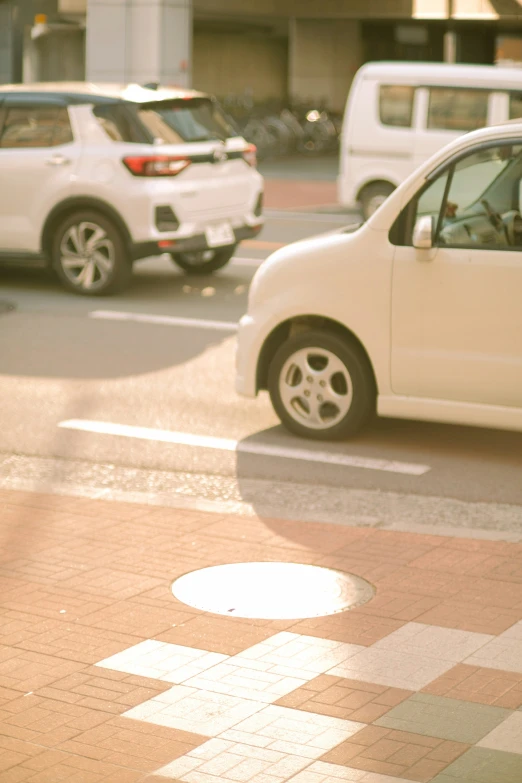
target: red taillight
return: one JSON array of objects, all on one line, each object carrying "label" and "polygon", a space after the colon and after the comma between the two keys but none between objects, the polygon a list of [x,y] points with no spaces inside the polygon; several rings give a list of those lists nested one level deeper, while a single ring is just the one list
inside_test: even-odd
[{"label": "red taillight", "polygon": [[152,177],[175,176],[189,166],[191,162],[189,158],[182,156],[152,155],[146,156],[128,156],[123,159],[123,163],[134,176],[143,177]]},{"label": "red taillight", "polygon": [[255,168],[257,165],[257,149],[254,144],[250,144],[243,152],[243,158],[250,166]]}]

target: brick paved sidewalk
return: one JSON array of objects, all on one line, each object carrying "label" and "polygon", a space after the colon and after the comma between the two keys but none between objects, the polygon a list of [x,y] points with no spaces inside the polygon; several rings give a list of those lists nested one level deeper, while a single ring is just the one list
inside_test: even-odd
[{"label": "brick paved sidewalk", "polygon": [[[440,783],[520,783],[522,776],[522,545],[223,515],[66,497],[3,491],[1,500],[0,783],[116,783],[151,782],[340,783],[398,783],[409,780]],[[173,580],[186,572],[216,563],[270,560],[322,565],[361,575],[376,587],[376,596],[362,607],[326,618],[300,621],[252,621],[206,614],[175,601],[169,588]]]},{"label": "brick paved sidewalk", "polygon": [[310,210],[329,206],[336,207],[338,202],[337,197],[337,187],[335,182],[316,180],[278,179],[266,178],[265,183],[265,208],[278,209],[297,210],[301,209]]}]

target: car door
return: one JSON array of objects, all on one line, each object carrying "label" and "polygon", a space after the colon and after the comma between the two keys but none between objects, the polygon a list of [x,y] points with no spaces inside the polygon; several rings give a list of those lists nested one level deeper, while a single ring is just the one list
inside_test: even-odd
[{"label": "car door", "polygon": [[81,146],[75,141],[66,104],[62,101],[50,98],[19,95],[4,97],[0,126],[0,250],[4,253],[39,253],[43,225],[53,206],[71,193],[72,183]]},{"label": "car door", "polygon": [[[522,235],[519,196],[522,173],[522,144],[474,149],[452,164],[431,181],[412,201],[404,211],[395,233],[392,290],[391,383],[396,395],[471,403],[522,407]],[[433,220],[434,244],[432,249],[413,248],[413,227],[418,218],[428,216]]]}]

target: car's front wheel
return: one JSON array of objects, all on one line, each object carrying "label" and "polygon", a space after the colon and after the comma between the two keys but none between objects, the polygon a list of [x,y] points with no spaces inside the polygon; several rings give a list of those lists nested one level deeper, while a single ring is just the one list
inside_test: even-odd
[{"label": "car's front wheel", "polygon": [[132,272],[132,266],[128,258],[124,242],[119,231],[109,219],[99,213],[88,211],[78,211],[68,216],[58,227],[54,234],[52,246],[52,261],[53,267],[64,286],[78,294],[85,295],[104,295],[111,294],[123,289],[129,283]]},{"label": "car's front wheel", "polygon": [[375,410],[376,392],[373,374],[367,358],[355,342],[333,333],[325,331],[313,330],[296,335],[282,344],[275,354],[269,368],[268,387],[273,406],[281,421],[292,433],[309,438],[327,440],[339,440],[347,438],[354,434],[368,422]]},{"label": "car's front wheel", "polygon": [[178,253],[172,253],[172,261],[189,275],[201,275],[210,274],[224,267],[232,258],[237,248],[237,244],[217,249]]}]

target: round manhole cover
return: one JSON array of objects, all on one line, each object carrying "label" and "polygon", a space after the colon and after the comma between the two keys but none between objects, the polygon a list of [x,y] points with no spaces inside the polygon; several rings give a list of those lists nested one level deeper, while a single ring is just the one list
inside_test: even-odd
[{"label": "round manhole cover", "polygon": [[15,305],[13,303],[6,300],[1,300],[0,298],[0,314],[2,314],[13,311],[15,309]]},{"label": "round manhole cover", "polygon": [[223,565],[210,567],[186,574],[175,581],[172,586],[173,595],[182,602],[195,608],[217,614],[252,619],[303,619],[330,615],[342,612],[368,602],[374,595],[374,588],[362,578],[335,570],[309,565],[278,562],[255,562]]}]

